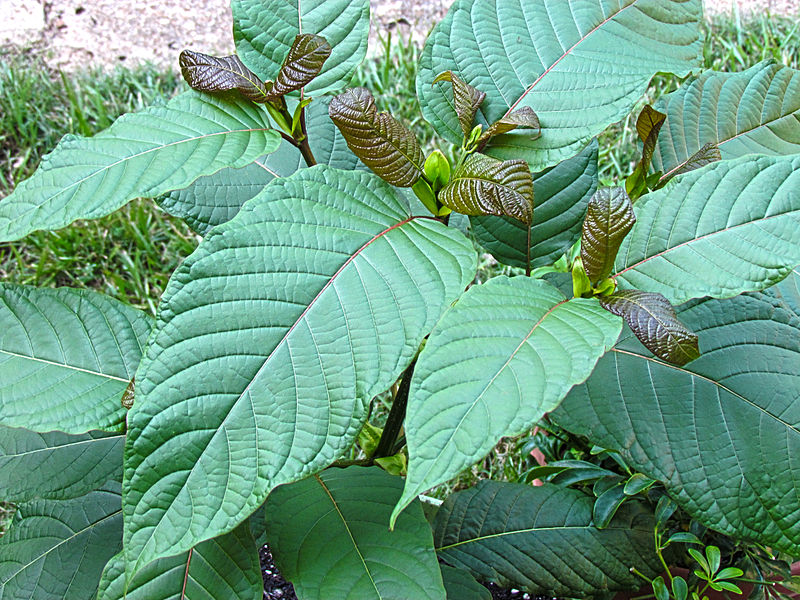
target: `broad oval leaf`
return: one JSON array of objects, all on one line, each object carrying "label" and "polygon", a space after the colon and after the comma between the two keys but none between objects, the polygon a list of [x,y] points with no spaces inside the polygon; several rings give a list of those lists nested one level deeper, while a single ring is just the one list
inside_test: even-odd
[{"label": "broad oval leaf", "polygon": [[83,433],[93,429],[116,432],[124,426],[125,411],[121,404],[123,394],[135,372],[153,324],[147,315],[120,302],[91,291],[66,288],[52,289],[0,284],[0,375],[0,411],[3,425],[43,432],[58,430],[68,433]]},{"label": "broad oval leaf", "polygon": [[236,55],[217,57],[185,49],[179,56],[179,61],[182,76],[191,88],[203,92],[220,92],[232,90],[238,91],[246,98],[253,101],[262,103],[268,101],[267,89],[264,83],[251,71],[246,67]]},{"label": "broad oval leaf", "polygon": [[323,37],[312,34],[298,34],[277,75],[274,83],[270,90],[270,95],[274,97],[282,96],[291,92],[301,89],[318,76],[331,53],[331,46]]},{"label": "broad oval leaf", "polygon": [[662,189],[644,196],[636,205],[637,223],[624,241],[617,257],[615,278],[622,287],[659,292],[675,305],[700,296],[729,297],[745,292],[761,290],[783,279],[800,261],[800,195],[796,192],[800,184],[800,157],[773,157],[759,156],[719,162],[676,178]]},{"label": "broad oval leaf", "polygon": [[331,54],[319,75],[304,88],[307,93],[319,95],[341,89],[351,78],[356,69],[366,55],[370,22],[370,0],[232,0],[233,30],[238,55],[247,66],[264,79],[275,80],[298,34],[314,34],[324,37],[332,48]]},{"label": "broad oval leaf", "polygon": [[488,589],[477,582],[467,570],[455,568],[445,564],[440,564],[441,573],[448,600],[492,600],[492,596]]},{"label": "broad oval leaf", "polygon": [[[580,154],[540,173],[533,174],[534,210],[530,241],[531,266],[536,267],[552,264],[574,243],[579,234],[589,200],[597,190],[598,144],[594,139]],[[478,243],[502,263],[524,269],[527,264],[528,227],[521,222],[508,217],[486,216],[472,216],[470,220],[472,233]]]},{"label": "broad oval leaf", "polygon": [[121,481],[124,435],[93,431],[78,435],[69,435],[61,432],[39,433],[23,429],[0,426],[0,487],[4,501],[20,503],[38,498],[57,499],[74,498],[99,488],[110,480]]},{"label": "broad oval leaf", "polygon": [[23,237],[36,230],[62,228],[78,219],[96,218],[109,214],[136,197],[151,197],[188,186],[200,176],[209,175],[224,167],[241,167],[278,148],[281,136],[270,126],[267,112],[245,99],[219,98],[191,91],[176,97],[165,105],[122,116],[109,128],[90,138],[65,136],[53,152],[46,156],[32,177],[20,183],[11,195],[0,202],[0,241],[12,241]]},{"label": "broad oval leaf", "polygon": [[69,500],[39,500],[20,505],[8,531],[0,539],[0,592],[3,598],[39,600],[94,600],[102,570],[107,561],[122,548],[122,516],[119,484],[115,483],[83,496]]},{"label": "broad oval leaf", "polygon": [[727,73],[707,71],[675,92],[663,96],[656,104],[656,108],[668,115],[667,123],[661,132],[653,165],[668,175],[681,169],[694,154],[707,144],[713,144],[718,148],[722,159],[732,159],[751,154],[785,155],[800,153],[800,72],[767,60],[739,73]]},{"label": "broad oval leaf", "polygon": [[387,526],[389,515],[402,490],[402,479],[391,475],[376,466],[368,468],[352,466],[344,469],[333,468],[298,482],[279,487],[271,493],[266,504],[267,537],[277,568],[295,587],[298,597],[308,600],[327,600],[335,598],[355,598],[369,600],[412,598],[422,600],[445,600],[445,595],[430,528],[418,500],[398,521],[392,531]]},{"label": "broad oval leaf", "polygon": [[395,514],[420,493],[453,477],[488,453],[503,436],[516,435],[533,426],[543,415],[556,407],[572,386],[587,379],[597,360],[614,344],[622,328],[622,320],[604,311],[594,299],[569,299],[546,282],[525,277],[496,277],[483,285],[472,287],[441,320],[431,335],[417,362],[409,396],[405,429],[409,453],[409,469],[404,493]]},{"label": "broad oval leaf", "polygon": [[527,163],[522,160],[501,161],[482,154],[471,154],[462,166],[456,169],[448,185],[441,190],[438,199],[444,205],[457,212],[468,215],[499,215],[511,217],[527,225],[531,224],[533,217],[533,180]]},{"label": "broad oval leaf", "polygon": [[607,310],[624,318],[626,322],[638,339],[652,352],[661,359],[674,364],[683,365],[695,359],[700,355],[697,335],[680,322],[673,307],[665,297],[657,293],[634,290],[619,290],[612,294],[599,298],[600,304]]},{"label": "broad oval leaf", "polygon": [[215,228],[173,275],[160,305],[156,329],[136,377],[137,401],[129,415],[125,460],[126,561],[128,577],[154,559],[182,552],[202,541],[231,530],[263,502],[272,488],[317,472],[341,456],[355,440],[372,396],[387,389],[409,364],[424,336],[475,275],[476,255],[469,240],[430,217],[413,217],[392,188],[373,175],[316,166],[272,183],[231,221]]},{"label": "broad oval leaf", "polygon": [[[204,236],[214,226],[228,221],[236,215],[245,202],[260,193],[267,184],[277,177],[286,177],[307,165],[297,148],[284,140],[277,151],[259,158],[252,164],[240,169],[223,169],[212,175],[199,178],[190,187],[172,192],[158,200],[159,205],[169,213],[183,219],[197,232]],[[364,164],[350,151],[338,129],[331,120],[328,113],[329,97],[315,99],[305,110],[307,127],[311,134],[309,144],[318,163],[346,170],[364,169]]]},{"label": "broad oval leaf", "polygon": [[378,113],[373,96],[366,88],[360,87],[348,90],[332,99],[329,108],[330,117],[339,129],[353,153],[359,157],[369,168],[390,184],[400,187],[412,187],[423,174],[425,158],[415,134],[386,112]]},{"label": "broad oval leaf", "polygon": [[800,447],[800,319],[764,293],[723,300],[708,300],[691,303],[678,310],[678,317],[699,335],[704,354],[685,367],[673,366],[649,355],[629,331],[623,334],[613,351],[602,358],[587,383],[574,389],[551,417],[570,431],[585,435],[601,447],[619,450],[629,464],[649,477],[663,481],[669,493],[687,512],[707,526],[739,539],[762,543],[796,556],[800,551],[800,531],[796,525],[800,516],[800,472],[795,467]]},{"label": "broad oval leaf", "polygon": [[593,283],[601,281],[606,278],[613,272],[615,259],[620,246],[636,222],[632,203],[623,187],[604,188],[597,191],[589,202],[582,229],[581,244],[581,257],[586,274]]},{"label": "broad oval leaf", "polygon": [[189,551],[173,557],[160,559],[150,564],[136,576],[125,591],[124,556],[120,553],[114,556],[105,567],[99,586],[97,600],[263,600],[264,589],[257,547],[250,530],[249,522],[245,522],[230,533],[204,542]]},{"label": "broad oval leaf", "polygon": [[428,38],[420,62],[417,89],[424,115],[440,134],[456,144],[461,142],[461,130],[447,83],[432,84],[437,75],[448,68],[467,83],[487,94],[477,119],[484,127],[525,106],[534,110],[541,123],[541,136],[522,130],[493,138],[484,151],[499,158],[524,158],[537,171],[574,155],[602,130],[627,115],[645,91],[652,77],[659,72],[671,72],[683,77],[700,66],[702,43],[700,34],[701,0],[535,0],[458,0]]},{"label": "broad oval leaf", "polygon": [[639,588],[640,580],[629,570],[633,565],[645,575],[654,576],[662,570],[653,551],[653,516],[642,512],[632,501],[625,504],[607,527],[601,530],[592,524],[593,498],[578,490],[546,484],[539,487],[482,480],[477,486],[451,495],[440,508],[434,523],[434,542],[440,558],[457,567],[468,569],[480,578],[497,582],[501,585],[521,588],[538,595],[571,598],[593,596],[602,592]]}]

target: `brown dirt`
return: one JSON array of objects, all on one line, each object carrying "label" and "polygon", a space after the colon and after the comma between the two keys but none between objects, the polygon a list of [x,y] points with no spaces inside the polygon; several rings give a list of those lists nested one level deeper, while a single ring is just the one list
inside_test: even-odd
[{"label": "brown dirt", "polygon": [[[0,56],[9,42],[19,46],[34,45],[44,50],[52,66],[66,70],[95,65],[107,67],[117,64],[131,66],[149,59],[158,64],[174,66],[179,51],[188,47],[211,53],[228,53],[233,50],[229,0],[111,0],[0,0],[0,14],[5,15],[0,27]],[[373,35],[390,30],[413,36],[420,43],[434,23],[442,17],[453,0],[371,0],[373,19]],[[707,14],[730,13],[735,7],[745,17],[766,12],[777,15],[800,15],[800,0],[705,0]]]}]

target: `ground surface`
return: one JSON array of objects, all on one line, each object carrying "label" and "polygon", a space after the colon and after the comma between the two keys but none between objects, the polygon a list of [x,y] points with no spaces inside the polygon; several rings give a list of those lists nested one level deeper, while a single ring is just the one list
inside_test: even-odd
[{"label": "ground surface", "polygon": [[[151,60],[161,65],[175,65],[177,53],[187,47],[210,53],[229,53],[232,49],[230,0],[69,0],[0,0],[0,46],[10,43],[21,45],[34,44],[48,51],[50,64],[57,68],[73,69],[87,66],[120,64],[132,66],[144,60]],[[453,0],[371,0],[374,22],[373,33],[397,29],[421,41],[435,22],[441,18]],[[742,15],[770,12],[777,15],[800,15],[800,0],[705,0],[708,15],[729,12],[735,7]]]}]

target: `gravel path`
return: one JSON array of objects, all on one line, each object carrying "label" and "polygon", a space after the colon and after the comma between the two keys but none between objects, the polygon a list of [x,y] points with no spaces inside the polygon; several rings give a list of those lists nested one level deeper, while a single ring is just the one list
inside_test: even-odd
[{"label": "gravel path", "polygon": [[[68,70],[89,66],[134,65],[146,59],[161,65],[176,66],[176,56],[183,48],[191,48],[210,53],[230,53],[232,49],[230,0],[55,0],[0,0],[0,56],[3,51],[2,46],[10,43],[20,46],[34,45],[47,51],[52,66]],[[433,24],[441,19],[453,0],[371,0],[373,19],[373,37],[378,31],[397,30],[422,42]],[[705,0],[707,15],[730,12],[735,5],[744,16],[768,12],[778,15],[800,15],[800,0]]]}]

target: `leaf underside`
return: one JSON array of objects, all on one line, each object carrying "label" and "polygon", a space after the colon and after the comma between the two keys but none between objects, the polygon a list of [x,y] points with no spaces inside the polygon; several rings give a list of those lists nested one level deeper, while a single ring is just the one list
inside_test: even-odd
[{"label": "leaf underside", "polygon": [[678,318],[699,335],[704,354],[684,368],[653,358],[628,331],[622,335],[614,350],[601,359],[587,383],[574,389],[551,417],[565,428],[590,438],[596,445],[619,450],[634,469],[664,482],[671,496],[694,517],[707,526],[738,539],[762,543],[797,556],[800,551],[800,501],[796,492],[800,487],[800,472],[794,467],[800,448],[800,414],[796,408],[800,392],[800,320],[796,312],[789,311],[783,295],[797,289],[800,276],[795,274],[775,292],[740,296],[732,299],[695,301],[678,309]]},{"label": "leaf underside", "polygon": [[341,171],[320,165],[273,182],[232,220],[214,229],[173,275],[161,303],[155,332],[137,375],[137,401],[128,417],[129,430],[125,453],[126,569],[129,577],[151,560],[182,552],[204,540],[232,529],[263,502],[272,488],[319,471],[342,455],[351,445],[362,425],[370,398],[387,389],[407,367],[422,340],[446,308],[473,278],[477,259],[468,239],[431,218],[413,217],[394,191],[372,174]]},{"label": "leaf underside", "polygon": [[[571,246],[578,237],[589,200],[597,190],[597,167],[598,145],[594,139],[580,154],[540,173],[533,173],[534,211],[530,242],[531,266],[538,267],[553,263]],[[527,266],[528,227],[518,220],[507,217],[487,216],[472,216],[470,220],[472,233],[478,243],[503,264],[523,268]]]},{"label": "leaf underside", "polygon": [[87,290],[37,288],[10,284],[0,284],[0,388],[0,409],[3,425],[45,432],[56,430],[76,434],[96,429],[114,432],[122,428],[125,414],[120,400],[135,372],[154,321],[144,313],[103,295]]},{"label": "leaf underside", "polygon": [[750,154],[785,155],[800,153],[800,72],[767,60],[739,73],[726,73],[707,71],[675,92],[661,97],[655,107],[668,114],[668,121],[661,134],[654,160],[654,167],[668,174],[676,173],[706,144],[717,145],[722,159],[733,159]]},{"label": "leaf underside", "polygon": [[340,130],[352,152],[356,155],[374,172],[387,182],[398,187],[412,187],[422,175],[425,158],[421,148],[414,134],[387,112],[378,112],[372,94],[365,88],[360,87],[349,90],[332,99],[329,108],[330,117]]},{"label": "leaf underside", "polygon": [[697,297],[731,297],[744,292],[761,290],[783,279],[800,261],[800,195],[796,191],[800,185],[800,157],[775,157],[759,156],[719,162],[676,178],[662,189],[644,196],[636,204],[637,222],[620,248],[615,269],[617,282],[624,288],[641,289],[660,293],[676,305]]},{"label": "leaf underside", "polygon": [[700,67],[702,43],[700,32],[702,5],[701,0],[546,0],[539,2],[495,0],[458,0],[428,38],[420,62],[417,89],[424,116],[443,137],[460,144],[462,134],[448,83],[431,84],[436,76],[447,68],[466,82],[487,94],[476,119],[485,128],[509,113],[526,106],[534,110],[541,123],[541,136],[532,136],[530,131],[521,130],[493,138],[485,152],[502,159],[521,158],[527,160],[533,170],[539,171],[578,153],[594,136],[629,113],[657,72],[672,72],[682,77]]},{"label": "leaf underside", "polygon": [[200,176],[209,175],[225,167],[243,167],[259,157],[277,149],[280,143],[280,135],[271,128],[267,114],[262,108],[245,99],[224,98],[191,91],[175,97],[165,105],[122,116],[109,128],[90,138],[69,135],[64,137],[53,152],[46,156],[33,176],[19,184],[11,195],[0,202],[0,241],[14,241],[36,230],[63,228],[78,219],[90,219],[107,215],[136,197],[152,197],[188,186]]},{"label": "leaf underside", "polygon": [[555,408],[573,385],[586,379],[600,356],[613,346],[621,330],[622,320],[604,311],[594,299],[568,299],[546,282],[525,277],[495,277],[484,285],[471,287],[438,324],[420,355],[411,385],[405,429],[409,452],[409,469],[404,493],[395,514],[420,493],[450,479],[487,454],[503,436],[515,435],[529,428],[547,412]]},{"label": "leaf underside", "polygon": [[[433,545],[431,530],[418,501],[404,514],[391,531],[387,527],[388,518],[402,488],[402,479],[390,475],[378,467],[367,468],[352,466],[345,469],[330,469],[296,483],[276,488],[267,501],[267,536],[276,565],[284,576],[292,582],[299,597],[309,600],[326,600],[336,598],[357,598],[361,600],[379,600],[387,598],[411,598],[423,600],[444,600],[445,594]],[[304,558],[313,554],[314,560]]]},{"label": "leaf underside", "polygon": [[596,192],[588,204],[586,217],[583,224],[581,242],[581,256],[584,268],[591,282],[599,282],[606,278],[613,272],[615,259],[620,246],[637,221],[630,198],[622,187],[600,189]]},{"label": "leaf underside", "polygon": [[608,526],[601,530],[592,525],[593,499],[580,491],[548,484],[539,487],[482,480],[477,486],[451,495],[438,511],[434,523],[434,542],[439,556],[453,566],[469,570],[479,578],[498,582],[501,586],[516,587],[541,596],[572,598],[593,596],[603,592],[638,588],[641,582],[629,569],[633,565],[646,575],[653,577],[662,570],[653,551],[653,518],[630,502],[623,506]]},{"label": "leaf underside", "polygon": [[370,0],[232,0],[233,30],[237,53],[245,64],[263,79],[275,80],[298,34],[314,34],[324,37],[332,48],[332,52],[318,76],[305,87],[306,93],[316,96],[340,90],[351,78],[357,67],[366,56],[370,23]]},{"label": "leaf underside", "polygon": [[455,171],[448,185],[442,189],[438,197],[441,203],[459,213],[470,215],[497,215],[508,216],[529,225],[533,218],[533,180],[527,164],[524,160],[501,161],[481,154],[471,154],[459,169]]}]

